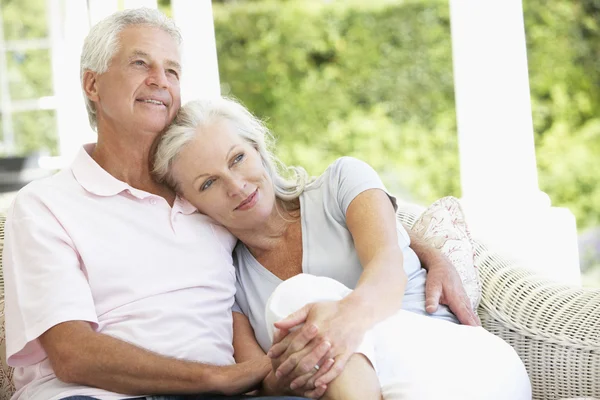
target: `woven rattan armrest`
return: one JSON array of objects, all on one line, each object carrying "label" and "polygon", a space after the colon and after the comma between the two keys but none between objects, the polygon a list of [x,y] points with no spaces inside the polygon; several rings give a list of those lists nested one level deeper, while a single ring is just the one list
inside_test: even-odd
[{"label": "woven rattan armrest", "polygon": [[600,398],[600,289],[582,289],[559,284],[541,278],[537,275],[502,258],[479,243],[476,247],[476,261],[483,286],[483,295],[478,311],[484,328],[509,343],[517,352],[525,364],[532,384],[534,400],[593,397]]}]

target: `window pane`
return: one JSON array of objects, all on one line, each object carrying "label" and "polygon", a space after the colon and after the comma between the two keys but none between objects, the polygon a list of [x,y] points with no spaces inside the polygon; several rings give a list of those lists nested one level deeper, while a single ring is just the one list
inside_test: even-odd
[{"label": "window pane", "polygon": [[35,50],[7,52],[7,63],[9,79],[9,84],[10,96],[12,100],[31,99],[45,96],[49,96],[53,94],[52,79],[52,72],[51,59],[49,50]]},{"label": "window pane", "polygon": [[4,25],[4,38],[8,41],[13,40],[36,39],[43,38],[48,36],[46,9],[46,0],[29,0],[25,1],[19,0],[0,0]]},{"label": "window pane", "polygon": [[3,116],[1,112],[0,113],[0,156],[4,155],[6,154],[6,150],[4,147],[4,140],[3,121]]},{"label": "window pane", "polygon": [[55,112],[54,110],[37,110],[39,111],[22,112],[12,114],[15,137],[16,153],[21,154],[27,154],[38,151],[52,155],[58,155],[58,139]]}]

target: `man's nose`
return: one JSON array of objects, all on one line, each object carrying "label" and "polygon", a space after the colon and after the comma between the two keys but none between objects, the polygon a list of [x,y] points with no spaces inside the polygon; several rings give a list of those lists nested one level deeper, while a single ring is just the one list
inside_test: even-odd
[{"label": "man's nose", "polygon": [[169,85],[169,81],[166,74],[164,69],[156,67],[150,70],[150,73],[146,80],[146,84],[156,86],[160,88],[167,88]]}]

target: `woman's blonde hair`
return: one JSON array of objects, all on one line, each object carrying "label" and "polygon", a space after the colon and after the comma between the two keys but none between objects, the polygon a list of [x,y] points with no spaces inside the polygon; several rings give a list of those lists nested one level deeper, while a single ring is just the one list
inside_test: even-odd
[{"label": "woman's blonde hair", "polygon": [[206,127],[216,122],[227,121],[233,126],[238,135],[257,150],[264,166],[273,183],[276,197],[286,202],[297,199],[311,180],[306,170],[300,167],[288,167],[275,157],[271,149],[274,144],[273,136],[266,126],[243,106],[231,98],[220,97],[216,98],[192,101],[183,106],[172,123],[158,140],[153,159],[153,174],[156,180],[165,184],[180,193],[180,187],[172,173],[172,165],[184,147],[196,137],[198,130]]}]

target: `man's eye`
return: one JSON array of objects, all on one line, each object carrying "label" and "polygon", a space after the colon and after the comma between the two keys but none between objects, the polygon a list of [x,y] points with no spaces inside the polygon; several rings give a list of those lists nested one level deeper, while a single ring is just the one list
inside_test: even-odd
[{"label": "man's eye", "polygon": [[139,65],[142,66],[146,64],[143,60],[135,60],[134,63],[135,65]]},{"label": "man's eye", "polygon": [[203,191],[207,189],[212,185],[214,181],[213,179],[209,179],[200,187],[200,191]]},{"label": "man's eye", "polygon": [[173,69],[168,69],[167,71],[168,73],[173,75],[177,78],[179,78],[179,75],[177,71]]}]

